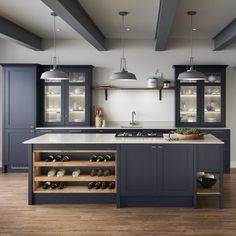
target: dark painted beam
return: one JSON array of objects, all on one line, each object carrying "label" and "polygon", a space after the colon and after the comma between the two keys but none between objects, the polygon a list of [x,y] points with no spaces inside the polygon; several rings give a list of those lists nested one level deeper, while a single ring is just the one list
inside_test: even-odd
[{"label": "dark painted beam", "polygon": [[98,50],[100,51],[104,51],[106,50],[105,43],[105,37],[80,4],[78,0],[40,0],[43,2],[61,18],[66,22],[83,37],[92,45]]},{"label": "dark painted beam", "polygon": [[160,4],[159,9],[158,18],[156,30],[156,36],[155,34],[156,41],[155,50],[158,51],[162,51],[166,50],[169,36],[174,19],[179,2],[179,0],[160,0]]},{"label": "dark painted beam", "polygon": [[232,43],[236,41],[236,18],[222,30],[213,38],[214,42],[214,50],[221,50],[223,49]]},{"label": "dark painted beam", "polygon": [[0,38],[6,39],[14,42],[28,48],[38,51],[42,50],[42,44],[41,46],[42,40],[42,39],[36,35],[18,25],[0,16]]}]

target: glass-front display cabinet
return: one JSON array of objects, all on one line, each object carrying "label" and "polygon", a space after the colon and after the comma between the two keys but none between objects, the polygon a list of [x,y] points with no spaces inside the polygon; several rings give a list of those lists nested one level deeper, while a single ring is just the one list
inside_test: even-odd
[{"label": "glass-front display cabinet", "polygon": [[[42,118],[43,122],[43,126],[90,126],[91,107],[92,97],[91,89],[92,81],[92,66],[63,66],[62,69],[69,74],[69,80],[57,81],[45,80],[42,85],[43,88],[41,92],[43,93],[42,100],[43,107]],[[47,70],[46,66],[43,70]]]},{"label": "glass-front display cabinet", "polygon": [[225,127],[225,87],[226,67],[228,66],[222,65],[205,65],[197,66],[197,70],[205,74],[207,78],[205,81],[180,81],[177,79],[179,74],[186,70],[186,65],[174,65],[175,70],[176,94],[175,93],[176,121],[176,127]]}]

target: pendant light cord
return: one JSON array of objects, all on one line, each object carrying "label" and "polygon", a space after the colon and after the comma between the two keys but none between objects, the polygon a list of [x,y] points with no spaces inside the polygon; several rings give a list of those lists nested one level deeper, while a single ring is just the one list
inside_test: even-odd
[{"label": "pendant light cord", "polygon": [[124,15],[122,15],[122,22],[121,37],[122,52],[122,56],[120,66],[120,71],[125,70],[126,70],[126,60],[125,55],[124,40],[124,26],[125,24]]},{"label": "pendant light cord", "polygon": [[190,42],[190,48],[191,46],[190,53],[190,69],[194,69],[193,66],[194,68],[193,55],[193,16],[191,13],[190,18],[191,18],[190,25],[190,39],[191,37]]},{"label": "pendant light cord", "polygon": [[54,52],[53,65],[53,69],[56,69],[57,64],[56,53],[56,15],[55,14],[53,15],[54,19],[54,26],[53,30],[54,42]]}]

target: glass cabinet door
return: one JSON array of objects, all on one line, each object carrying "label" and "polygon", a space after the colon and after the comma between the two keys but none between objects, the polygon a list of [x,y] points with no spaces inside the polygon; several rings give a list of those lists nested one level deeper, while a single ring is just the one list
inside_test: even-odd
[{"label": "glass cabinet door", "polygon": [[209,123],[209,122],[213,123],[217,123],[221,122],[221,113],[222,115],[221,106],[221,86],[204,86],[204,122]]},{"label": "glass cabinet door", "polygon": [[83,83],[85,82],[86,76],[85,72],[70,72],[68,73],[69,75],[69,83]]},{"label": "glass cabinet door", "polygon": [[69,104],[68,109],[69,107],[68,118],[69,122],[85,122],[85,86],[79,86],[69,85]]},{"label": "glass cabinet door", "polygon": [[52,85],[45,85],[44,88],[44,121],[46,122],[50,122],[54,123],[61,122],[62,115],[61,100],[61,87],[60,85],[56,86]]},{"label": "glass cabinet door", "polygon": [[180,122],[183,123],[193,123],[197,122],[197,86],[180,85]]}]

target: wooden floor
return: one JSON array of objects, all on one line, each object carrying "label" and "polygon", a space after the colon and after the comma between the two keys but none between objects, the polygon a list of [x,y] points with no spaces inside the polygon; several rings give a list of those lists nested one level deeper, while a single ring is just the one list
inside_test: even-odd
[{"label": "wooden floor", "polygon": [[113,205],[41,205],[27,206],[27,174],[0,174],[0,235],[23,235],[21,236],[48,235],[77,235],[81,236],[86,235],[121,236],[140,235],[144,236],[149,235],[159,235],[163,236],[178,235],[193,235],[204,236],[209,235],[213,236],[236,235],[236,170],[230,175],[225,175],[225,209],[221,210],[217,208],[217,204],[206,207],[211,201],[199,203],[200,209],[184,208],[126,208],[118,209]]}]

